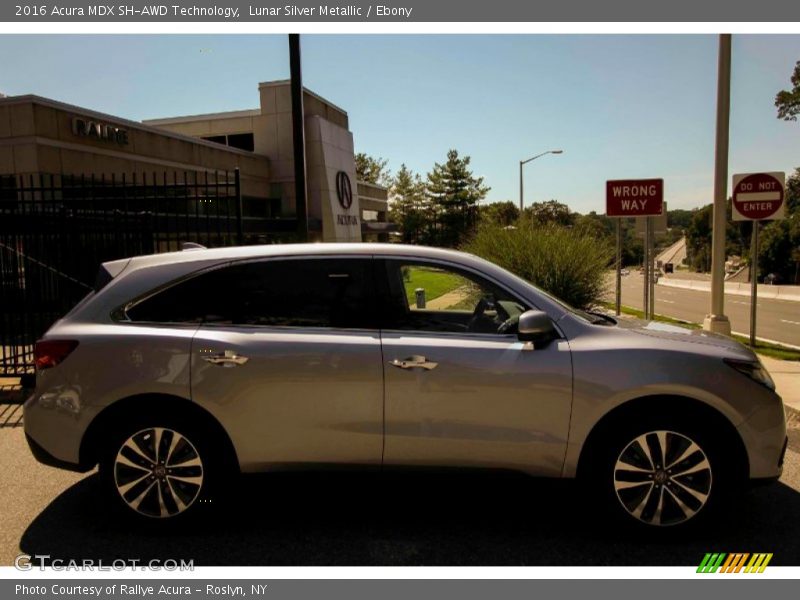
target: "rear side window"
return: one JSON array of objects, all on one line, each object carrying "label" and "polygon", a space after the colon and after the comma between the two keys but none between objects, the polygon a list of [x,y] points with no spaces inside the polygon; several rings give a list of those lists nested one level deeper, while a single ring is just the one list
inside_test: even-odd
[{"label": "rear side window", "polygon": [[136,322],[179,323],[211,323],[235,325],[302,327],[375,328],[371,297],[372,259],[339,259],[274,260],[234,265],[204,273],[173,285],[127,309],[126,316]]}]

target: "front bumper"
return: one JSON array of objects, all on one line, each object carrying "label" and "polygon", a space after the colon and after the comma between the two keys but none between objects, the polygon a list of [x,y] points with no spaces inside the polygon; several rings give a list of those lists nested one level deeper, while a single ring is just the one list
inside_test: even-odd
[{"label": "front bumper", "polygon": [[771,393],[772,398],[769,403],[764,403],[737,427],[747,451],[749,466],[749,479],[754,480],[767,480],[779,478],[782,474],[783,464],[788,442],[784,406],[778,394]]}]

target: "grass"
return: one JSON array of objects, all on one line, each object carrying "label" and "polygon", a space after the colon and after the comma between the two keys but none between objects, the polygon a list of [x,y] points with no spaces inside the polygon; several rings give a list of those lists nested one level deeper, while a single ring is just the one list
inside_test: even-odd
[{"label": "grass", "polygon": [[[754,349],[757,353],[780,360],[796,361],[800,361],[800,351],[777,344],[756,340],[756,345]],[[749,345],[749,338],[744,336],[734,335],[732,337],[745,345]]]},{"label": "grass", "polygon": [[[757,340],[754,350],[758,353],[779,360],[800,361],[800,350],[797,350],[776,344]],[[691,329],[700,329],[701,325],[697,323],[689,322],[661,315],[655,315],[653,320],[659,322],[663,322]],[[644,312],[630,307],[622,306],[621,313],[638,318],[644,319]],[[734,335],[732,337],[743,344],[749,346],[749,337]],[[606,302],[602,302],[601,305],[605,308],[613,311],[615,307],[614,303]]]},{"label": "grass", "polygon": [[409,305],[414,306],[416,301],[415,290],[422,287],[425,291],[425,296],[427,301],[437,298],[467,284],[467,280],[458,275],[431,268],[413,266],[404,270],[404,283]]}]

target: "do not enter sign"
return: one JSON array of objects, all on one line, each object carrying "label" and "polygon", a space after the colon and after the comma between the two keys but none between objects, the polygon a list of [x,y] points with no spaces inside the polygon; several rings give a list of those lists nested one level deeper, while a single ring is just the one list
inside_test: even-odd
[{"label": "do not enter sign", "polygon": [[784,218],[784,190],[785,174],[781,172],[772,172],[770,173],[738,174],[733,176],[732,215],[734,221],[749,220],[772,220]]}]

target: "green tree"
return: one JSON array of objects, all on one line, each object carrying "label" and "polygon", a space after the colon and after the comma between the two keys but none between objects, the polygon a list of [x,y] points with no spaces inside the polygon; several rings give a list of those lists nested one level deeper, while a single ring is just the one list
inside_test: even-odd
[{"label": "green tree", "polygon": [[510,201],[503,201],[501,202],[494,202],[479,206],[479,215],[481,222],[491,223],[498,226],[505,227],[512,225],[519,219],[519,210],[516,204]]},{"label": "green tree", "polygon": [[685,230],[689,225],[693,215],[693,211],[682,209],[673,209],[667,211],[667,215],[668,223],[667,221],[668,228],[673,229]]},{"label": "green tree", "polygon": [[800,115],[800,61],[797,61],[792,75],[790,79],[792,86],[791,90],[783,90],[777,93],[775,100],[775,104],[778,118],[788,121],[796,121],[798,113]]},{"label": "green tree", "polygon": [[428,213],[426,205],[425,188],[420,176],[408,169],[404,163],[395,175],[390,188],[391,201],[390,206],[390,219],[398,225],[401,231],[403,242],[408,243],[420,243],[428,228]]},{"label": "green tree", "polygon": [[768,222],[763,225],[760,237],[759,270],[760,279],[771,273],[778,274],[780,282],[800,284],[800,167],[787,181],[785,200],[785,219]]},{"label": "green tree", "polygon": [[392,181],[391,174],[387,167],[388,161],[380,157],[376,158],[364,153],[357,153],[355,156],[356,174],[358,180],[387,187],[391,185]]},{"label": "green tree", "polygon": [[606,216],[593,211],[585,215],[581,215],[576,213],[572,215],[574,223],[574,227],[589,235],[593,235],[597,239],[604,239],[616,245],[616,226],[615,219]]},{"label": "green tree", "polygon": [[636,234],[635,219],[625,219],[623,224],[625,228],[624,232],[622,254],[622,266],[627,267],[644,265],[644,241],[643,237]]},{"label": "green tree", "polygon": [[433,226],[428,243],[450,247],[457,246],[472,230],[477,220],[477,206],[479,201],[484,199],[490,188],[483,185],[483,177],[475,177],[470,169],[470,156],[460,157],[457,150],[451,148],[447,155],[447,160],[443,164],[437,163],[427,175],[426,193],[430,203],[430,210],[433,221]]},{"label": "green tree", "polygon": [[574,225],[575,216],[570,210],[568,206],[553,199],[543,202],[535,202],[525,209],[524,214],[535,224],[541,225],[552,224],[566,226]]},{"label": "green tree", "polygon": [[687,262],[693,270],[702,271],[710,271],[711,259],[712,221],[713,209],[713,205],[710,204],[694,211],[690,222],[686,232],[687,242]]}]

